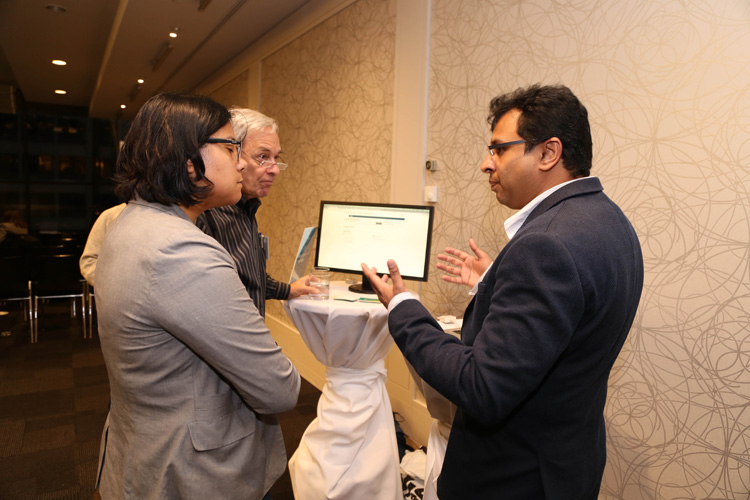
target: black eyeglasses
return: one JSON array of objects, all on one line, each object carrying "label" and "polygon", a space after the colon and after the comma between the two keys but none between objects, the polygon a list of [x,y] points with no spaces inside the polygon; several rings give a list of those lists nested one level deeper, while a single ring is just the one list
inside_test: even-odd
[{"label": "black eyeglasses", "polygon": [[494,156],[496,154],[496,150],[500,150],[506,147],[524,143],[527,141],[525,140],[518,140],[502,143],[489,145],[488,147],[490,156]]},{"label": "black eyeglasses", "polygon": [[215,138],[210,138],[206,140],[206,143],[213,144],[230,144],[235,146],[236,152],[236,161],[239,161],[241,152],[241,142],[235,139]]}]

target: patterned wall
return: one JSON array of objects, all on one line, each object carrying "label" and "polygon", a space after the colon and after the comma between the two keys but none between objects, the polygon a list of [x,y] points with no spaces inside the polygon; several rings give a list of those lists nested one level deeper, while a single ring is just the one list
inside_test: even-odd
[{"label": "patterned wall", "polygon": [[[494,95],[532,83],[565,83],[589,108],[595,147],[593,174],[601,178],[607,192],[631,218],[642,242],[646,267],[645,288],[636,322],[611,377],[607,410],[609,457],[601,492],[602,499],[750,498],[750,138],[750,4],[745,0],[570,0],[433,0],[429,98],[428,156],[439,161],[440,171],[428,174],[427,182],[440,188],[433,247],[436,253],[449,245],[464,248],[470,236],[492,255],[507,242],[502,223],[512,212],[498,204],[478,168],[490,135],[486,122],[487,104]],[[272,237],[270,273],[283,279],[288,275],[303,227],[315,225],[319,199],[389,201],[395,40],[395,18],[390,0],[360,0],[262,62],[261,109],[279,120],[281,140],[291,167],[281,175],[259,214],[261,229]],[[435,272],[421,293],[432,313],[461,315],[468,300],[463,289],[443,283]],[[278,304],[271,301],[268,314],[287,322]]]},{"label": "patterned wall", "polygon": [[211,94],[212,98],[228,107],[236,106],[239,107],[249,107],[247,92],[248,88],[249,71],[246,70],[218,89]]},{"label": "patterned wall", "polygon": [[[642,243],[646,270],[644,294],[634,328],[612,374],[607,410],[609,455],[601,499],[749,498],[750,487],[750,216],[750,3],[741,0],[681,1],[584,0],[565,2],[546,0],[502,1],[474,0],[433,0],[428,155],[440,161],[441,169],[429,179],[440,188],[434,247],[462,246],[473,236],[483,248],[497,252],[507,240],[501,223],[512,212],[498,205],[478,167],[490,135],[485,119],[490,98],[499,93],[535,82],[567,84],[589,108],[595,147],[593,175],[601,177],[606,193],[622,207],[635,226]],[[461,314],[465,301],[452,286],[433,280],[429,286],[433,312]]]},{"label": "patterned wall", "polygon": [[[320,200],[388,202],[390,188],[395,40],[395,17],[387,2],[380,0],[362,0],[352,5],[263,61],[261,91],[261,110],[279,122],[281,145],[290,167],[279,176],[269,196],[264,199],[258,218],[261,230],[270,234],[272,258],[269,265],[271,275],[288,279],[304,227],[317,225]],[[268,303],[268,313],[290,324],[278,301]]]}]

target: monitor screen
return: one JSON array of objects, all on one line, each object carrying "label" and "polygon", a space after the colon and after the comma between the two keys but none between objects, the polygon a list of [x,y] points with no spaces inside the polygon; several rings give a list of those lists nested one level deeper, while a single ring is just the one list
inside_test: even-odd
[{"label": "monitor screen", "polygon": [[[387,259],[393,259],[397,262],[402,278],[426,282],[428,274],[434,208],[430,206],[322,201],[320,209],[315,266],[326,267],[333,271],[363,275],[360,263],[377,268],[379,273],[387,273]],[[349,287],[354,291],[362,293],[372,293],[368,282],[365,278],[361,286]]]}]

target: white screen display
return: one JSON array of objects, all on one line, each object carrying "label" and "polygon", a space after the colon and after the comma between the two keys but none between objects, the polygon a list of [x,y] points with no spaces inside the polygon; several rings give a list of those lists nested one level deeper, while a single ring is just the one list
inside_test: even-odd
[{"label": "white screen display", "polygon": [[387,259],[395,259],[403,277],[426,281],[429,261],[429,252],[431,236],[432,207],[426,206],[363,204],[323,201],[321,206],[316,257],[316,265],[343,272],[361,273],[360,263],[364,262],[371,267],[376,267],[379,273],[387,273]]}]

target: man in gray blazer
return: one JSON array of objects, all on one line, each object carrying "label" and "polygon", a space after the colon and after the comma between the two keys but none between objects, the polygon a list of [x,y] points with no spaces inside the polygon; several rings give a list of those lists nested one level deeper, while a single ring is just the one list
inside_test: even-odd
[{"label": "man in gray blazer", "polygon": [[624,213],[604,194],[599,179],[589,177],[592,150],[587,111],[568,88],[533,86],[493,99],[489,121],[493,130],[489,153],[481,165],[499,202],[518,211],[504,224],[511,240],[493,261],[471,241],[475,256],[453,249],[438,258],[448,263],[437,266],[451,273],[444,280],[473,286],[474,296],[465,313],[460,340],[444,333],[426,309],[407,292],[393,260],[388,263],[393,286],[362,265],[383,303],[389,307],[389,328],[397,344],[421,377],[458,407],[437,488],[440,499],[517,499],[596,500],[606,460],[604,409],[609,374],[633,322],[643,285],[643,263],[638,237]]},{"label": "man in gray blazer", "polygon": [[233,259],[220,244],[194,226],[196,217],[207,209],[239,201],[244,160],[240,160],[240,142],[235,139],[226,108],[205,97],[163,94],[151,98],[139,111],[125,139],[118,158],[118,195],[129,201],[104,240],[96,266],[97,307],[101,345],[109,377],[111,404],[100,490],[102,499],[160,500],[165,499],[262,499],[287,466],[280,425],[274,415],[294,408],[300,387],[299,373],[275,343],[238,276]]}]

